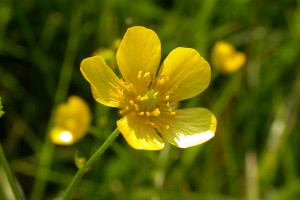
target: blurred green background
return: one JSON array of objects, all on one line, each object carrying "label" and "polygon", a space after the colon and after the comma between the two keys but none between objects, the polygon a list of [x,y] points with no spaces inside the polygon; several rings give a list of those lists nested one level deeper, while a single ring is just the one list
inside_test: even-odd
[{"label": "blurred green background", "polygon": [[[203,145],[187,149],[179,149],[173,146],[168,146],[162,151],[156,152],[138,151],[131,148],[120,135],[112,145],[85,176],[73,194],[72,199],[149,199],[153,200],[166,199],[235,200],[243,199],[248,200],[264,199],[269,200],[300,200],[300,125],[299,121],[300,83],[300,0],[169,0],[165,1],[159,0],[90,0],[80,1],[56,0],[52,1],[36,0],[1,0],[0,5],[0,94],[5,113],[0,119],[0,140],[11,168],[26,199],[58,199],[71,180],[77,169],[74,163],[74,155],[78,151],[80,156],[88,158],[105,140],[116,126],[115,122],[118,118],[117,110],[102,106],[93,99],[89,85],[84,79],[79,70],[81,60],[92,55],[98,48],[112,48],[115,40],[123,36],[128,27],[139,25],[153,29],[158,34],[162,44],[162,59],[166,57],[171,50],[179,46],[195,48],[211,64],[211,51],[216,41],[223,40],[231,43],[240,51],[247,55],[247,63],[243,68],[231,74],[224,75],[213,69],[211,85],[201,94],[180,104],[181,108],[199,106],[208,108],[217,116],[218,124],[215,137]],[[88,135],[74,145],[68,146],[56,146],[50,143],[46,134],[51,124],[50,120],[53,109],[71,95],[79,95],[89,103],[93,116],[93,125]],[[3,171],[0,165],[0,199],[11,199]]]}]

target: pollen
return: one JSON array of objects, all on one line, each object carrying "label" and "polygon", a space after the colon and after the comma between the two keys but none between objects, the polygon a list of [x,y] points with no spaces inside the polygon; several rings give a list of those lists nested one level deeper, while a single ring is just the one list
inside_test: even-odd
[{"label": "pollen", "polygon": [[151,112],[152,115],[156,117],[158,117],[160,114],[160,110],[157,108]]}]

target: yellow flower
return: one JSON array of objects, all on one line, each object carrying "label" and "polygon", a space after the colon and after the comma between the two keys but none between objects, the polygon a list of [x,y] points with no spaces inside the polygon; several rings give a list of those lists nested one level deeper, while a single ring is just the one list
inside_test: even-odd
[{"label": "yellow flower", "polygon": [[72,96],[68,98],[67,103],[63,103],[58,106],[55,111],[54,118],[54,125],[50,132],[50,137],[53,143],[60,145],[70,145],[76,142],[82,138],[88,131],[90,124],[91,120],[91,116],[89,108],[87,104],[84,100],[77,96]]},{"label": "yellow flower", "polygon": [[190,98],[202,92],[208,85],[210,80],[211,72],[209,64],[202,58],[196,50],[189,48],[177,48],[172,51],[164,61],[158,73],[157,72],[161,57],[161,46],[159,38],[154,31],[143,27],[133,27],[128,29],[121,43],[116,56],[118,66],[123,78],[119,79],[107,65],[101,57],[97,56],[84,59],[81,64],[81,71],[86,80],[90,83],[94,97],[98,102],[111,107],[116,107],[120,109],[119,113],[123,117],[117,123],[118,128],[126,140],[134,149],[157,150],[164,148],[164,138],[177,147],[185,148],[203,143],[213,137],[216,129],[216,118],[210,111],[204,108],[174,109],[174,103],[186,99]]},{"label": "yellow flower", "polygon": [[113,43],[112,47],[108,48],[101,48],[97,50],[93,53],[93,56],[101,56],[111,69],[115,70],[116,66],[115,54],[119,46],[121,40],[120,39],[116,39]]},{"label": "yellow flower", "polygon": [[224,73],[231,73],[236,71],[242,67],[245,63],[246,61],[246,57],[244,53],[236,51],[235,47],[227,42],[219,41],[214,45],[212,52],[212,63],[215,68],[223,72]]}]

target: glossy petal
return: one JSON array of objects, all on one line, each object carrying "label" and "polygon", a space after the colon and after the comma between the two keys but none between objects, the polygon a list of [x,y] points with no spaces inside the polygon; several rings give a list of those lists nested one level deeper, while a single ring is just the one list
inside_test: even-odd
[{"label": "glossy petal", "polygon": [[103,104],[107,106],[115,107],[119,107],[120,96],[121,86],[121,82],[111,69],[106,65],[103,59],[99,56],[93,56],[95,57],[90,57],[83,60],[80,68],[82,73],[85,78],[91,85],[92,90],[94,97],[98,102]]},{"label": "glossy petal", "polygon": [[178,101],[190,98],[202,92],[208,85],[210,80],[211,74],[211,70],[209,65],[204,58],[200,56],[196,50],[189,48],[185,48],[179,47],[170,52],[170,53],[165,60],[160,71],[160,75],[165,76],[169,76],[169,81],[165,84],[164,89],[166,92],[171,93],[171,101]]},{"label": "glossy petal", "polygon": [[116,57],[118,66],[123,77],[126,82],[136,83],[138,74],[141,70],[144,73],[149,71],[152,76],[156,76],[156,72],[160,62],[161,54],[161,44],[159,39],[155,32],[149,29],[142,27],[137,26],[128,29],[119,47]]},{"label": "glossy petal", "polygon": [[129,145],[136,149],[147,150],[159,150],[164,148],[164,143],[162,139],[157,133],[154,128],[153,128],[149,125],[145,125],[143,118],[138,117],[131,114],[132,115],[128,115],[117,121],[117,124],[120,131],[126,140]]},{"label": "glossy petal", "polygon": [[204,108],[190,108],[188,109],[176,110],[176,115],[171,119],[166,116],[163,118],[166,119],[160,122],[161,124],[166,124],[171,121],[169,129],[159,129],[160,134],[165,138],[172,144],[176,146],[181,148],[185,148],[193,146],[198,145],[207,141],[213,137],[215,133],[216,127],[217,122],[215,116],[208,110]]}]

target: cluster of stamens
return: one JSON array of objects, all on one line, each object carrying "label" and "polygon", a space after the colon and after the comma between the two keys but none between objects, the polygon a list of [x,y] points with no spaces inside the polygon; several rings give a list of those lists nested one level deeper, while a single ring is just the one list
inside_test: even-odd
[{"label": "cluster of stamens", "polygon": [[144,88],[138,91],[133,84],[125,84],[122,92],[123,98],[122,107],[119,113],[122,115],[126,115],[134,111],[136,115],[140,116],[144,119],[146,124],[149,124],[156,129],[164,127],[165,129],[169,129],[170,126],[165,124],[163,126],[160,122],[158,126],[157,118],[162,114],[175,115],[176,113],[172,108],[170,101],[170,94],[166,91],[162,90],[158,90],[162,88],[161,86],[168,82],[169,78],[168,76],[160,77],[153,79],[151,76],[150,72],[145,72],[139,71],[137,77],[141,84],[146,83]]}]

